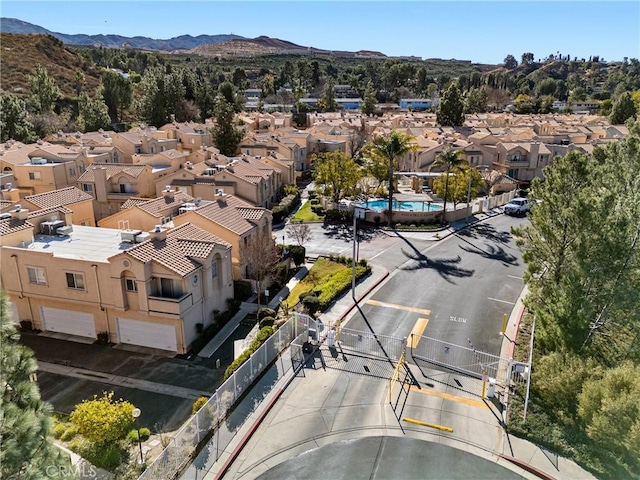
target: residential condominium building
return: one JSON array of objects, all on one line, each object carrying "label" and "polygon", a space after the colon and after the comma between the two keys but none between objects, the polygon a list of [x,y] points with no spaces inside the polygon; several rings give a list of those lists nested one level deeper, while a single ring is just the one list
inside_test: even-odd
[{"label": "residential condominium building", "polygon": [[159,227],[149,232],[70,225],[71,211],[62,207],[56,210],[59,220],[51,222],[52,211],[29,212],[25,209],[15,210],[0,220],[1,283],[10,298],[15,319],[39,330],[93,339],[100,338],[111,342],[141,346],[185,354],[201,331],[213,322],[215,313],[227,310],[227,300],[233,297],[230,244],[188,222],[171,230]]}]

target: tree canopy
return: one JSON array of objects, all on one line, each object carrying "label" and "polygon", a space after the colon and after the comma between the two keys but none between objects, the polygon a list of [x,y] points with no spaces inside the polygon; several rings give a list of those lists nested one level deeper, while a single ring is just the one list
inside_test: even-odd
[{"label": "tree canopy", "polygon": [[313,155],[314,172],[314,179],[315,183],[321,190],[324,196],[331,198],[332,202],[336,204],[347,195],[353,192],[358,181],[361,176],[361,168],[356,164],[354,160],[342,152],[338,151],[316,154]]},{"label": "tree canopy", "polygon": [[452,81],[442,94],[436,112],[436,120],[439,125],[444,126],[462,126],[464,123],[464,102],[457,82]]},{"label": "tree canopy", "polygon": [[417,145],[413,144],[413,137],[398,131],[393,130],[388,137],[384,136],[375,136],[365,147],[365,151],[372,157],[382,158],[386,161],[388,172],[388,184],[389,188],[388,203],[388,226],[392,227],[393,197],[394,187],[393,174],[396,161],[405,156],[410,152],[416,150]]},{"label": "tree canopy", "polygon": [[70,421],[77,426],[79,433],[91,441],[98,443],[107,443],[116,441],[124,438],[130,425],[134,422],[133,411],[135,407],[129,402],[122,399],[114,399],[114,392],[104,392],[102,397],[94,396],[93,400],[85,400],[76,406],[70,416]]},{"label": "tree canopy", "polygon": [[442,223],[446,223],[446,208],[448,199],[450,195],[449,190],[449,185],[451,181],[451,174],[457,174],[464,171],[463,167],[468,166],[468,162],[463,157],[463,152],[460,150],[454,150],[451,148],[447,148],[436,156],[436,159],[431,166],[431,170],[443,170],[444,180],[443,196],[444,200],[443,205],[443,210]]},{"label": "tree canopy", "polygon": [[0,290],[0,422],[2,433],[0,437],[0,477],[5,478],[30,480],[35,479],[72,477],[68,462],[53,443],[52,428],[53,422],[51,406],[41,400],[38,386],[35,382],[37,365],[32,351],[19,343],[19,335],[12,322],[8,300],[4,292]]}]

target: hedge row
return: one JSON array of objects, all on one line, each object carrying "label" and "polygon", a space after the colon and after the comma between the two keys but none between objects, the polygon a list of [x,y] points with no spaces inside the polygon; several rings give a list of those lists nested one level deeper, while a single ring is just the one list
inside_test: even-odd
[{"label": "hedge row", "polygon": [[286,196],[281,200],[279,204],[273,207],[272,211],[273,219],[272,218],[273,224],[277,224],[282,223],[289,213],[291,213],[300,203],[300,194],[299,193],[295,194],[291,194]]},{"label": "hedge row", "polygon": [[229,365],[225,371],[224,376],[224,380],[227,380],[241,365],[247,361],[250,357],[275,331],[273,327],[269,326],[266,326],[261,329],[256,337],[247,349]]}]

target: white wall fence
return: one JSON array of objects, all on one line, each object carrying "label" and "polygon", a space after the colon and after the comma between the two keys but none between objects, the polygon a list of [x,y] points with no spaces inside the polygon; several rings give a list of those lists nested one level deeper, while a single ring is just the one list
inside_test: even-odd
[{"label": "white wall fence", "polygon": [[[280,355],[297,337],[308,338],[311,318],[305,315],[295,314],[256,350],[253,355],[234,372],[216,391],[199,411],[187,420],[165,447],[163,451],[140,476],[138,480],[169,480],[177,478],[178,474],[186,469],[206,472],[225,450],[243,423],[236,419],[230,420],[229,414],[239,400],[252,386],[261,374],[276,361],[277,378],[274,383],[291,369],[292,363],[289,359],[283,360]],[[206,437],[208,441],[196,456],[197,447]],[[257,405],[253,403],[249,406],[254,409]],[[250,412],[243,417],[248,418]]]}]

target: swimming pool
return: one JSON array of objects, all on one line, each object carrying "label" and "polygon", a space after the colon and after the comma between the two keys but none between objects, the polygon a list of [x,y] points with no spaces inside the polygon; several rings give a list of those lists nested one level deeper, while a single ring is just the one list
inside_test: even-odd
[{"label": "swimming pool", "polygon": [[[393,210],[424,212],[442,210],[442,206],[431,202],[423,201],[399,201],[393,200]],[[378,211],[382,211],[388,209],[388,200],[372,200],[372,201],[360,203],[356,205],[363,208],[367,208]]]}]

